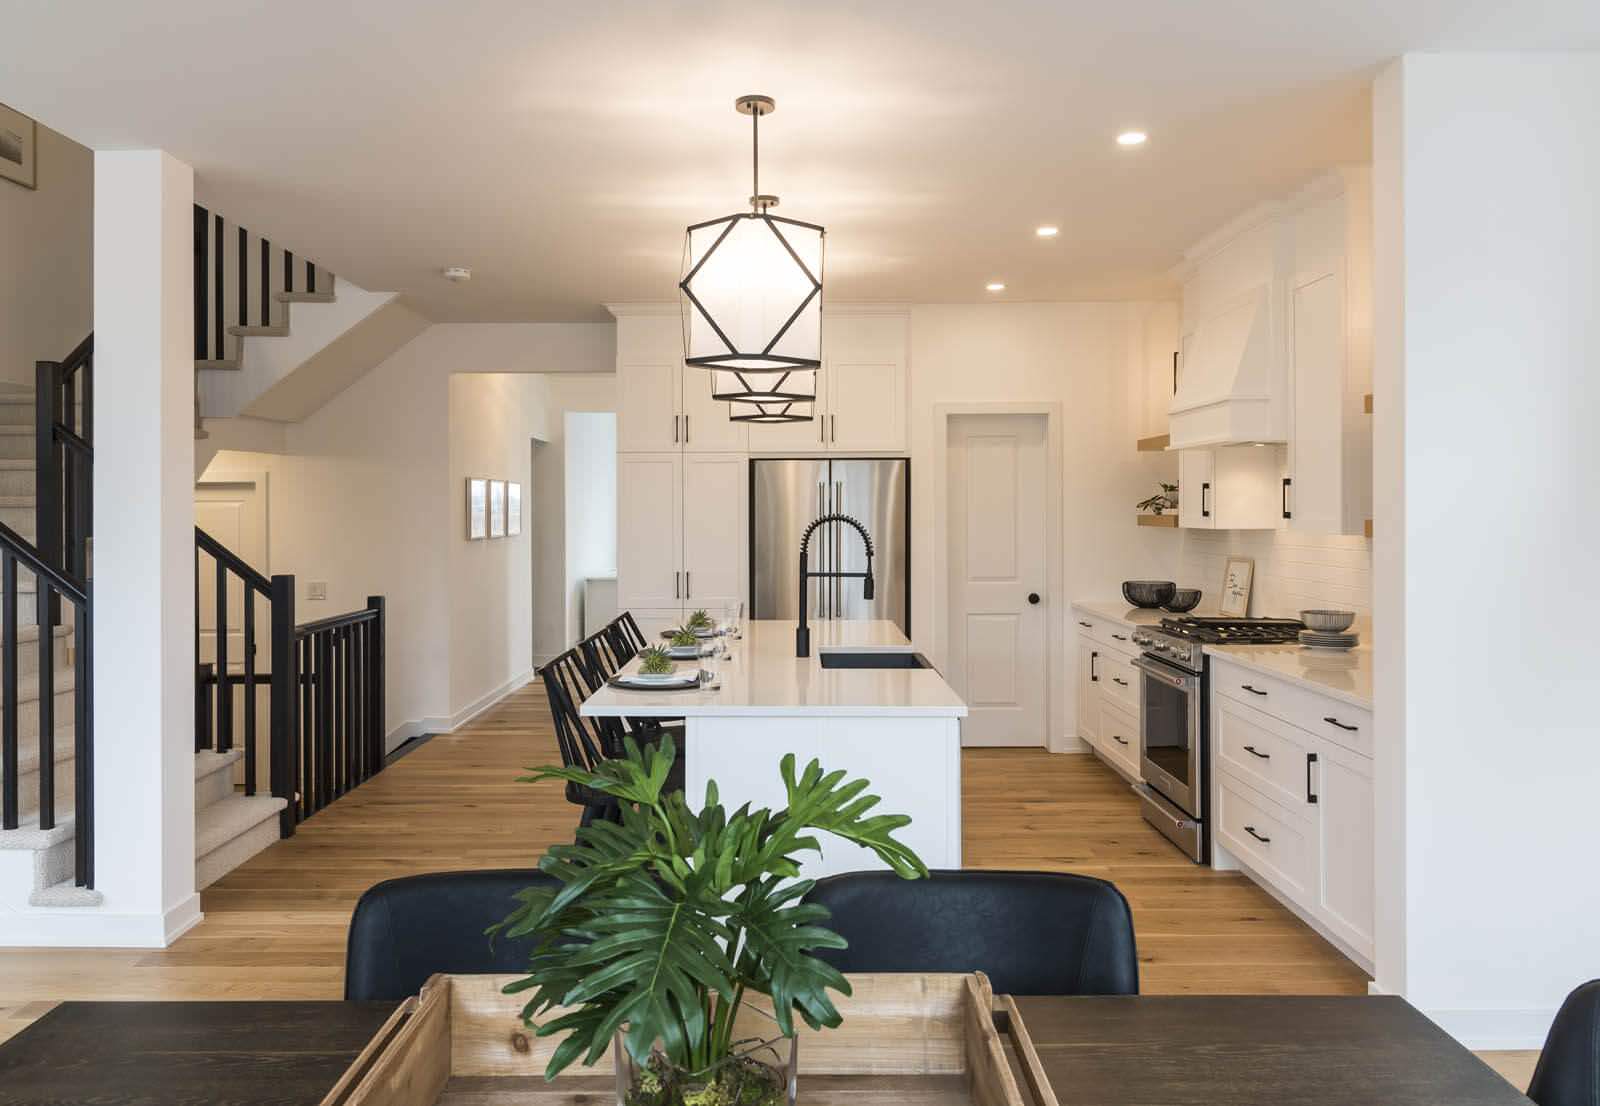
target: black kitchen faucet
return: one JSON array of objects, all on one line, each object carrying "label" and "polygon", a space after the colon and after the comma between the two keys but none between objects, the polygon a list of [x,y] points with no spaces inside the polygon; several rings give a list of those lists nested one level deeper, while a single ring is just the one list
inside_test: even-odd
[{"label": "black kitchen faucet", "polygon": [[[873,541],[865,527],[853,517],[838,513],[830,513],[817,518],[808,525],[802,537],[799,552],[799,619],[796,634],[796,657],[810,656],[810,635],[807,621],[808,579],[813,578],[863,578],[863,599],[872,600],[875,594],[875,585],[872,573]],[[812,535],[820,526],[831,522],[839,522],[851,526],[860,534],[865,546],[867,565],[865,572],[809,571],[807,563],[808,545]]]}]

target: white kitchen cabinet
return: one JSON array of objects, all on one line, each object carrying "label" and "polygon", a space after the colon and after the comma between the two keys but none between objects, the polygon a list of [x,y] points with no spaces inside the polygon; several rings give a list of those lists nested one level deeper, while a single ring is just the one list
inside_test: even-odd
[{"label": "white kitchen cabinet", "polygon": [[802,422],[754,424],[749,425],[749,447],[752,453],[799,455],[823,453],[827,451],[827,392],[824,378],[819,378],[818,399],[813,405],[813,420]]},{"label": "white kitchen cabinet", "polygon": [[676,452],[657,453],[619,453],[617,480],[618,494],[617,547],[618,601],[620,609],[679,608],[682,602],[683,496],[683,454]]},{"label": "white kitchen cabinet", "polygon": [[859,313],[825,311],[823,326],[823,361],[813,422],[751,426],[748,445],[752,452],[801,454],[830,453],[851,455],[907,452],[908,362],[908,318],[903,312]]},{"label": "white kitchen cabinet", "polygon": [[682,448],[681,420],[677,400],[679,381],[676,359],[668,357],[657,361],[617,362],[617,430],[619,451],[636,452],[658,452]]},{"label": "white kitchen cabinet", "polygon": [[1180,346],[1181,305],[1174,301],[1146,304],[1143,309],[1142,328],[1141,419],[1140,438],[1158,437],[1169,433],[1169,407],[1177,391],[1178,353]]},{"label": "white kitchen cabinet", "polygon": [[1290,482],[1288,528],[1317,533],[1362,533],[1372,505],[1372,450],[1371,417],[1365,413],[1364,397],[1371,389],[1370,177],[1366,170],[1350,170],[1329,179],[1336,192],[1300,208],[1292,218],[1295,270],[1288,283],[1287,320],[1291,418],[1286,477]]},{"label": "white kitchen cabinet", "polygon": [[711,399],[712,373],[680,364],[680,410],[682,414],[682,434],[685,451],[692,453],[743,453],[749,448],[749,424],[730,420],[731,404]]},{"label": "white kitchen cabinet", "polygon": [[683,597],[685,610],[705,608],[715,616],[718,608],[738,602],[745,590],[747,491],[748,462],[743,456],[690,454],[683,459]]},{"label": "white kitchen cabinet", "polygon": [[1099,741],[1097,748],[1103,759],[1131,781],[1138,781],[1141,777],[1140,754],[1140,722],[1136,713],[1130,713],[1119,704],[1103,694],[1101,694],[1098,730]]},{"label": "white kitchen cabinet", "polygon": [[1077,718],[1078,736],[1092,747],[1098,747],[1099,700],[1098,677],[1099,646],[1088,634],[1080,633],[1078,639]]},{"label": "white kitchen cabinet", "polygon": [[618,452],[659,452],[678,449],[690,452],[744,452],[748,447],[748,424],[729,421],[729,404],[712,400],[710,373],[683,365],[681,327],[676,311],[669,314],[664,306],[638,315],[620,307],[612,309],[617,313],[617,356]]},{"label": "white kitchen cabinet", "polygon": [[1374,808],[1372,760],[1324,740],[1318,742],[1315,774],[1318,859],[1313,908],[1318,918],[1336,934],[1369,959],[1374,956]]},{"label": "white kitchen cabinet", "polygon": [[1226,446],[1179,451],[1179,526],[1189,528],[1233,530],[1246,529],[1273,529],[1282,527],[1286,492],[1282,477],[1282,448],[1270,444]]}]

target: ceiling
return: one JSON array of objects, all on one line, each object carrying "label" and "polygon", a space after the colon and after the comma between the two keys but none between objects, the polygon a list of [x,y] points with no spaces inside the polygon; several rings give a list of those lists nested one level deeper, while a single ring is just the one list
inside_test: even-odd
[{"label": "ceiling", "polygon": [[[1044,0],[927,0],[626,3],[618,0],[341,0],[140,0],[136,3],[0,0],[0,99],[93,148],[162,147],[195,166],[200,199],[371,290],[399,291],[435,321],[601,320],[604,302],[673,298],[685,224],[742,209],[749,190],[749,120],[731,107],[743,92],[773,94],[779,109],[763,126],[762,189],[783,197],[778,213],[828,225],[828,299],[898,301],[1117,299],[1171,294],[1165,274],[1185,246],[1220,222],[1336,163],[1369,161],[1368,82],[1382,62],[1408,50],[1600,48],[1600,5],[1590,0],[1357,0],[1315,5],[1299,0]],[[1123,150],[1113,138],[1130,127],[1150,133],[1146,147]],[[473,281],[452,286],[437,274],[444,265],[470,265]],[[1041,222],[1062,228],[1052,242],[1034,237]],[[983,291],[990,279],[1008,284],[999,297]]]}]

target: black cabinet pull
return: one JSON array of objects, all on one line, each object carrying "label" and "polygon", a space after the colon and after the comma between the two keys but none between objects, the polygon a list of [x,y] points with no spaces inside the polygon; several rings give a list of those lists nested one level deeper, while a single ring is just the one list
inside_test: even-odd
[{"label": "black cabinet pull", "polygon": [[1211,512],[1209,506],[1208,499],[1211,486],[1210,482],[1203,482],[1201,488],[1201,517],[1211,517]]},{"label": "black cabinet pull", "polygon": [[1130,743],[1119,735],[1113,734],[1112,736],[1115,741],[1126,746]]},{"label": "black cabinet pull", "polygon": [[1285,476],[1282,480],[1282,517],[1287,520],[1293,518],[1287,502],[1290,488],[1293,479]]},{"label": "black cabinet pull", "polygon": [[1323,720],[1328,723],[1348,732],[1355,732],[1360,728],[1357,726],[1343,724],[1333,716],[1326,716]]},{"label": "black cabinet pull", "polygon": [[1115,634],[1110,635],[1116,640],[1123,641],[1127,641],[1128,639],[1125,635]]},{"label": "black cabinet pull", "polygon": [[1266,697],[1268,692],[1256,689],[1251,685],[1241,685],[1242,689],[1255,695]]},{"label": "black cabinet pull", "polygon": [[1078,624],[1079,626],[1087,629],[1092,628],[1092,624],[1088,622],[1079,620]]},{"label": "black cabinet pull", "polygon": [[1306,770],[1306,801],[1311,804],[1317,804],[1320,797],[1312,791],[1312,769],[1318,760],[1318,753],[1309,753],[1305,755],[1307,759]]},{"label": "black cabinet pull", "polygon": [[1099,678],[1096,669],[1096,663],[1098,656],[1098,651],[1092,651],[1091,656],[1090,677],[1092,682],[1098,682]]},{"label": "black cabinet pull", "polygon": [[1262,753],[1256,750],[1254,746],[1248,745],[1243,746],[1245,751],[1260,759],[1270,759],[1270,754]]},{"label": "black cabinet pull", "polygon": [[1124,687],[1129,686],[1128,682],[1118,677],[1112,677],[1112,682]]},{"label": "black cabinet pull", "polygon": [[1178,388],[1179,358],[1179,351],[1173,351],[1173,368],[1172,372],[1173,386],[1173,394],[1176,395]]},{"label": "black cabinet pull", "polygon": [[1258,834],[1253,826],[1247,825],[1243,828],[1250,836],[1263,843],[1270,843],[1272,838]]}]

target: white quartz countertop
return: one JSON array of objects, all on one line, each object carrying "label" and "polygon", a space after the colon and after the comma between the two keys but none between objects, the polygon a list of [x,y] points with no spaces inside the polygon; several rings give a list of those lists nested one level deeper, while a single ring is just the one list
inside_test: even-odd
[{"label": "white quartz countertop", "polygon": [[1300,684],[1308,689],[1369,710],[1373,708],[1373,670],[1371,645],[1362,644],[1350,650],[1326,650],[1286,644],[1282,645],[1207,645],[1204,652],[1252,670]]},{"label": "white quartz countertop", "polygon": [[[698,663],[715,671],[720,688],[683,691],[641,691],[604,687],[584,701],[579,712],[586,716],[634,717],[787,716],[827,715],[903,717],[965,717],[968,707],[935,669],[822,669],[819,656],[826,651],[912,651],[911,643],[891,621],[827,621],[811,625],[811,656],[795,657],[795,620],[759,620],[746,624],[742,640],[725,640],[727,655]],[[638,666],[636,659],[623,668],[628,673]]]},{"label": "white quartz countertop", "polygon": [[[1349,651],[1341,651],[1305,648],[1296,644],[1274,645],[1207,645],[1205,653],[1224,658],[1261,673],[1278,677],[1370,710],[1373,704],[1372,654],[1370,645],[1364,643]],[[1081,600],[1071,603],[1073,609],[1130,627],[1159,624],[1163,617],[1181,617],[1161,610],[1131,608],[1121,599],[1112,601]],[[1203,602],[1193,614],[1214,614],[1215,610]],[[1366,636],[1367,630],[1359,622],[1357,628]]]}]

